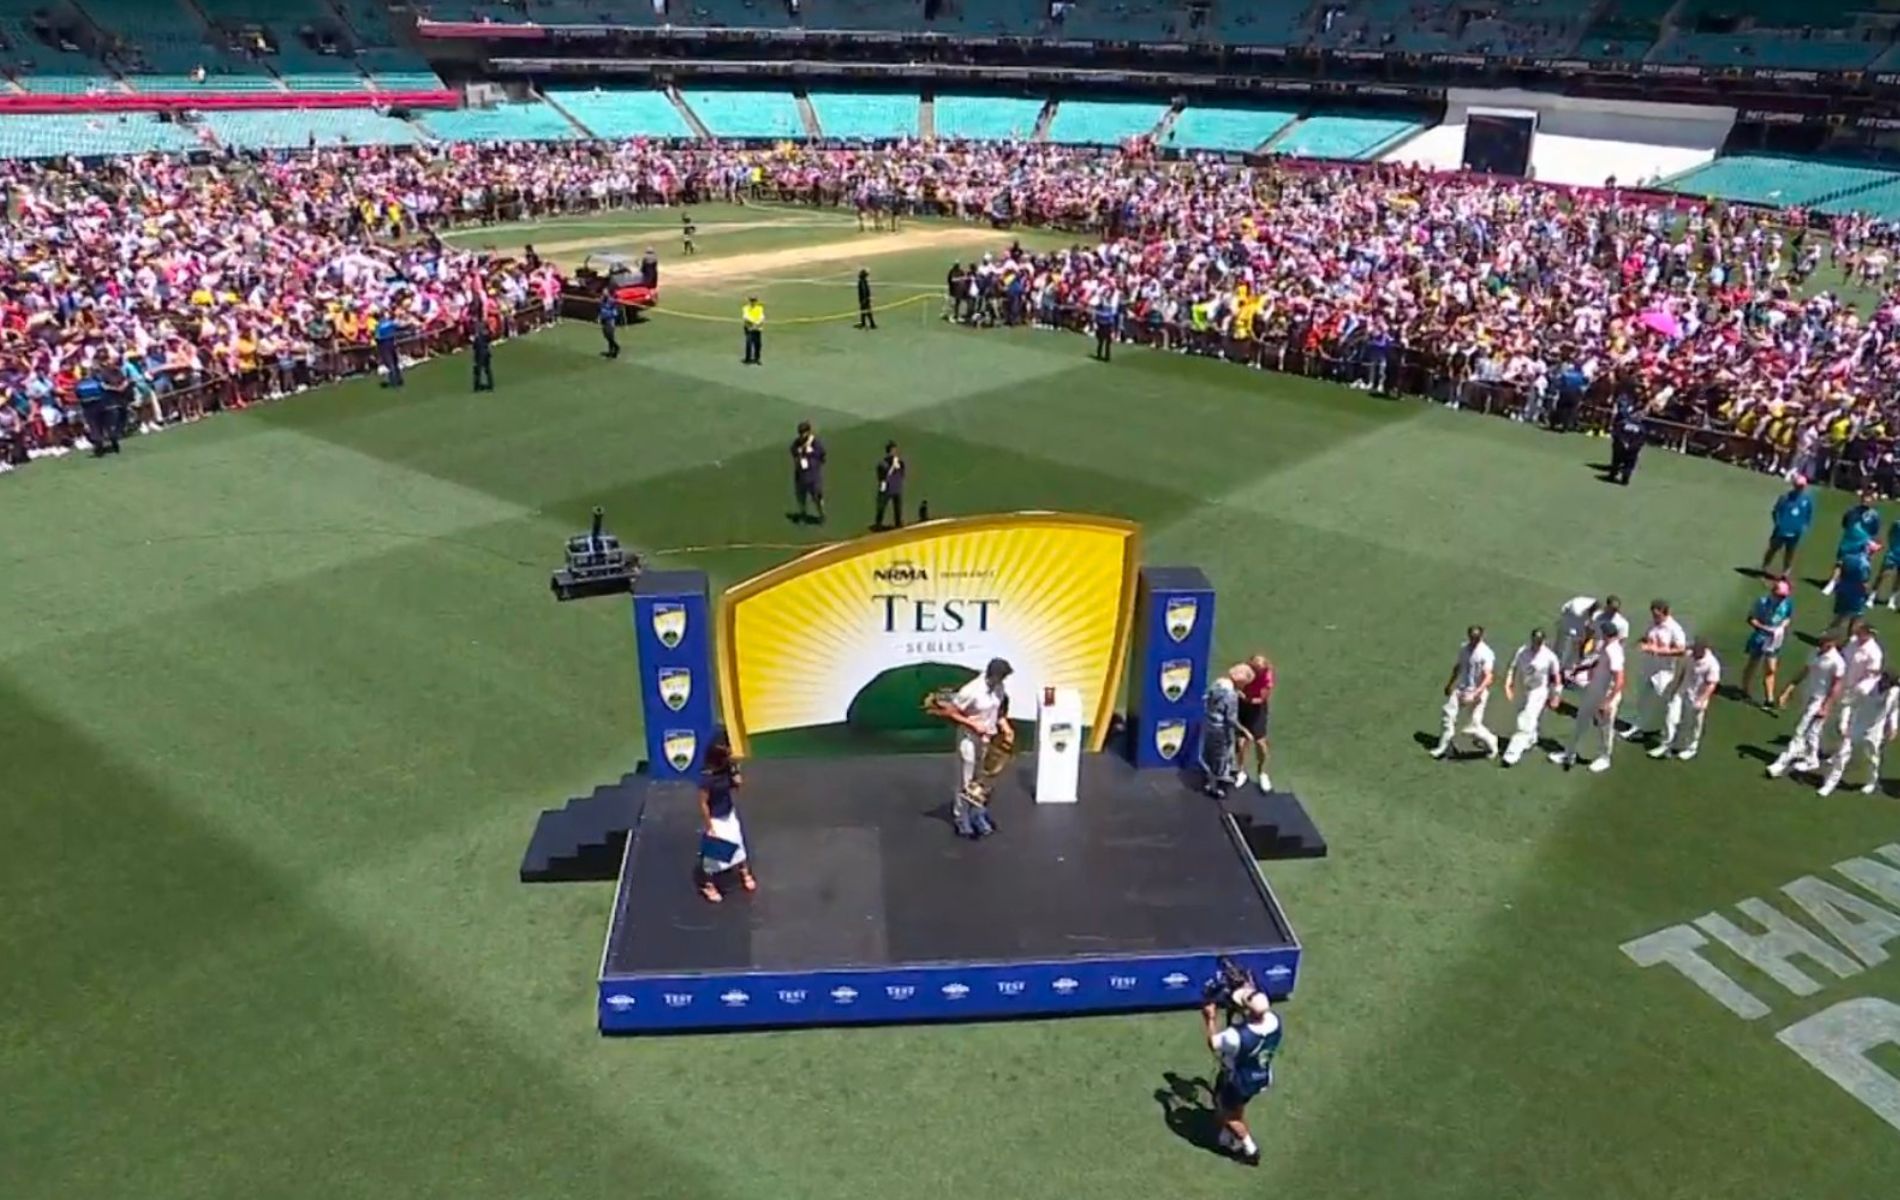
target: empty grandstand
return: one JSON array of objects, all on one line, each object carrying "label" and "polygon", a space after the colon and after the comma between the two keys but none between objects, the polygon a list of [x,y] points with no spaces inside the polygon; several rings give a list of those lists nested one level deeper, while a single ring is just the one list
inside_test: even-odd
[{"label": "empty grandstand", "polygon": [[813,90],[806,95],[819,124],[822,135],[828,138],[881,140],[919,136],[919,97],[914,93],[884,93],[828,90]]},{"label": "empty grandstand", "polygon": [[934,97],[933,116],[935,135],[940,139],[1026,140],[1033,135],[1045,104],[1044,100],[1015,97],[939,93]]},{"label": "empty grandstand", "polygon": [[582,136],[579,130],[555,108],[546,103],[536,100],[501,104],[491,107],[480,107],[427,113],[421,117],[422,127],[429,136],[440,140],[462,142],[543,141],[569,140]]},{"label": "empty grandstand", "polygon": [[408,145],[421,141],[417,128],[409,122],[363,109],[302,109],[207,113],[202,124],[219,145],[241,149],[292,149],[310,146],[365,145]]},{"label": "empty grandstand", "polygon": [[547,99],[596,137],[618,139],[641,137],[690,138],[693,132],[672,102],[663,93],[649,89],[550,89],[543,93]]},{"label": "empty grandstand", "polygon": [[1150,101],[1100,100],[1060,100],[1048,127],[1046,137],[1049,141],[1067,144],[1117,145],[1131,138],[1154,133],[1168,109],[1167,105]]},{"label": "empty grandstand", "polygon": [[155,152],[186,153],[203,147],[196,135],[185,126],[159,120],[154,115],[139,113],[87,114],[9,115],[0,120],[0,159],[32,158],[118,156]]},{"label": "empty grandstand", "polygon": [[1859,194],[1900,180],[1900,172],[1866,165],[1755,155],[1735,155],[1721,158],[1664,182],[1665,189],[1682,193],[1770,206],[1807,206],[1828,202],[1851,201],[1832,204],[1836,210],[1859,207],[1850,202]]},{"label": "empty grandstand", "polygon": [[794,96],[788,91],[736,91],[701,89],[681,89],[680,98],[714,137],[757,139],[798,139],[807,136]]},{"label": "empty grandstand", "polygon": [[1315,114],[1300,120],[1272,144],[1270,152],[1283,155],[1335,159],[1356,159],[1371,158],[1424,128],[1423,124],[1415,118],[1400,116],[1381,117],[1337,114]]},{"label": "empty grandstand", "polygon": [[1298,112],[1288,110],[1220,107],[1190,103],[1177,117],[1166,139],[1167,144],[1180,150],[1246,153],[1256,150],[1278,135],[1296,120]]}]

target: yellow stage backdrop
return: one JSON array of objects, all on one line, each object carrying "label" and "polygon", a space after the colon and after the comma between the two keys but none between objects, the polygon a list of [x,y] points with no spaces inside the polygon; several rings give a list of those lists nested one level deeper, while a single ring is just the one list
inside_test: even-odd
[{"label": "yellow stage backdrop", "polygon": [[941,520],[826,547],[732,587],[722,597],[718,645],[723,716],[738,753],[807,752],[832,748],[898,748],[948,745],[943,722],[923,715],[922,698],[935,688],[960,684],[993,657],[1007,658],[1016,669],[1009,686],[1013,719],[1033,721],[1040,687],[1076,687],[1091,718],[1090,747],[1098,750],[1112,716],[1132,622],[1138,559],[1138,528],[1133,522],[1098,516],[1028,512]]}]

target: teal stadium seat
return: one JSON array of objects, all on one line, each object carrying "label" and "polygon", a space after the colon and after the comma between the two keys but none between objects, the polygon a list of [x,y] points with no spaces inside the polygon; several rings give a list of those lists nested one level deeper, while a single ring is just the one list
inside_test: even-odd
[{"label": "teal stadium seat", "polygon": [[490,109],[470,108],[427,113],[420,118],[424,131],[436,139],[454,142],[532,141],[576,140],[581,136],[571,123],[552,107],[539,101],[499,105]]},{"label": "teal stadium seat", "polygon": [[807,97],[818,120],[821,132],[827,138],[875,140],[892,140],[918,137],[920,98],[915,94],[896,93],[811,91]]},{"label": "teal stadium seat", "polygon": [[373,74],[372,81],[376,90],[392,92],[419,91],[440,91],[446,87],[444,81],[432,71],[381,71]]},{"label": "teal stadium seat", "polygon": [[1171,42],[1184,40],[1187,10],[1184,5],[1166,0],[1077,0],[1068,10],[1062,22],[1052,27],[1051,34],[1062,38],[1105,41]]},{"label": "teal stadium seat", "polygon": [[367,80],[358,72],[318,72],[282,74],[283,83],[291,92],[326,93],[361,91],[367,87]]},{"label": "teal stadium seat", "polygon": [[314,138],[319,145],[412,145],[421,140],[415,128],[407,122],[365,109],[313,109],[213,112],[205,115],[204,124],[222,145],[245,149],[303,148]]},{"label": "teal stadium seat", "polygon": [[1679,33],[1665,40],[1652,52],[1651,61],[1670,64],[1755,66],[1824,71],[1861,69],[1870,65],[1887,46],[1886,40],[1877,43],[1849,36],[1800,37],[1759,30],[1738,34]]},{"label": "teal stadium seat", "polygon": [[150,113],[113,113],[109,114],[8,115],[0,124],[0,158],[29,159],[75,156],[84,157],[120,156],[154,152],[187,153],[202,146],[193,132],[180,125],[163,122]]},{"label": "teal stadium seat", "polygon": [[1303,21],[1309,6],[1306,0],[1261,0],[1252,4],[1223,4],[1216,7],[1214,22],[1219,41],[1235,45],[1295,45],[1304,43],[1307,39]]},{"label": "teal stadium seat", "polygon": [[1408,118],[1316,114],[1301,121],[1272,147],[1272,153],[1319,159],[1363,159],[1403,136],[1422,128],[1422,123]]},{"label": "teal stadium seat", "polygon": [[715,138],[804,139],[807,135],[794,98],[789,92],[694,89],[680,89],[680,97]]},{"label": "teal stadium seat", "polygon": [[1664,189],[1693,196],[1713,196],[1720,199],[1772,206],[1808,206],[1900,180],[1900,172],[1863,165],[1767,156],[1737,155],[1720,158],[1661,184]]},{"label": "teal stadium seat", "polygon": [[1152,133],[1168,110],[1166,105],[1153,102],[1065,100],[1059,102],[1047,132],[1047,141],[1065,144],[1118,145],[1133,137]]},{"label": "teal stadium seat", "polygon": [[648,89],[554,89],[546,89],[545,95],[598,137],[617,140],[639,137],[675,139],[690,139],[695,135],[671,101],[661,92]]},{"label": "teal stadium seat", "polygon": [[1818,210],[1832,214],[1863,213],[1888,221],[1900,220],[1900,172],[1896,172],[1892,182],[1832,199],[1815,206]]},{"label": "teal stadium seat", "polygon": [[1201,150],[1227,152],[1250,152],[1283,130],[1296,119],[1296,112],[1282,110],[1217,107],[1190,105],[1177,117],[1165,144],[1181,150]]},{"label": "teal stadium seat", "polygon": [[938,94],[934,102],[934,130],[939,139],[1007,140],[1012,139],[1028,140],[1034,132],[1044,103],[1040,100],[1021,98],[956,94]]},{"label": "teal stadium seat", "polygon": [[7,0],[0,8],[0,37],[4,38],[8,48],[0,54],[0,64],[29,91],[52,94],[83,94],[89,90],[102,90],[114,86],[113,75],[103,64],[83,54],[64,50],[40,40],[29,19],[34,10],[44,6],[23,4],[15,0]]}]

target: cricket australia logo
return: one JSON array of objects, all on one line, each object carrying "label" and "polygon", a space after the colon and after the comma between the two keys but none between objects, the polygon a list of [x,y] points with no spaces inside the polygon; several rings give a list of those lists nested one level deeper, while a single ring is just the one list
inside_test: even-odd
[{"label": "cricket australia logo", "polygon": [[1185,641],[1195,627],[1198,614],[1198,600],[1194,597],[1171,597],[1165,605],[1164,622],[1169,637],[1177,643]]},{"label": "cricket australia logo", "polygon": [[658,694],[669,709],[676,712],[682,710],[689,701],[692,690],[692,673],[689,667],[662,667],[657,671]]},{"label": "cricket australia logo", "polygon": [[1178,701],[1189,692],[1192,683],[1193,665],[1192,660],[1180,659],[1164,661],[1161,665],[1159,676],[1159,685],[1163,695],[1170,702]]},{"label": "cricket australia logo", "polygon": [[1177,719],[1158,721],[1155,726],[1154,737],[1155,748],[1162,758],[1172,760],[1179,754],[1184,744],[1186,732],[1186,721]]},{"label": "cricket australia logo", "polygon": [[651,619],[653,632],[662,645],[668,649],[678,648],[687,633],[687,613],[684,605],[676,602],[656,602],[653,606]]},{"label": "cricket australia logo", "polygon": [[663,738],[663,752],[668,763],[677,771],[685,771],[690,768],[696,757],[697,745],[697,736],[692,730],[667,730]]},{"label": "cricket australia logo", "polygon": [[1066,753],[1075,735],[1075,727],[1073,723],[1067,722],[1053,722],[1050,726],[1049,733],[1052,749],[1058,753]]}]

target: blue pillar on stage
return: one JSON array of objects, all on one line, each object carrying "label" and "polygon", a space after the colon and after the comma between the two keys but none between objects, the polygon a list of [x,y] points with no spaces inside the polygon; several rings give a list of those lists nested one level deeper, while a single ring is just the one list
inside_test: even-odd
[{"label": "blue pillar on stage", "polygon": [[1128,755],[1137,768],[1176,768],[1193,762],[1203,695],[1208,684],[1216,595],[1204,572],[1194,567],[1149,567],[1140,571],[1136,616],[1135,677],[1129,681]]},{"label": "blue pillar on stage", "polygon": [[638,651],[642,712],[645,729],[648,770],[655,779],[695,778],[714,728],[714,682],[709,587],[704,571],[659,571],[644,573],[633,586],[633,617]]}]

